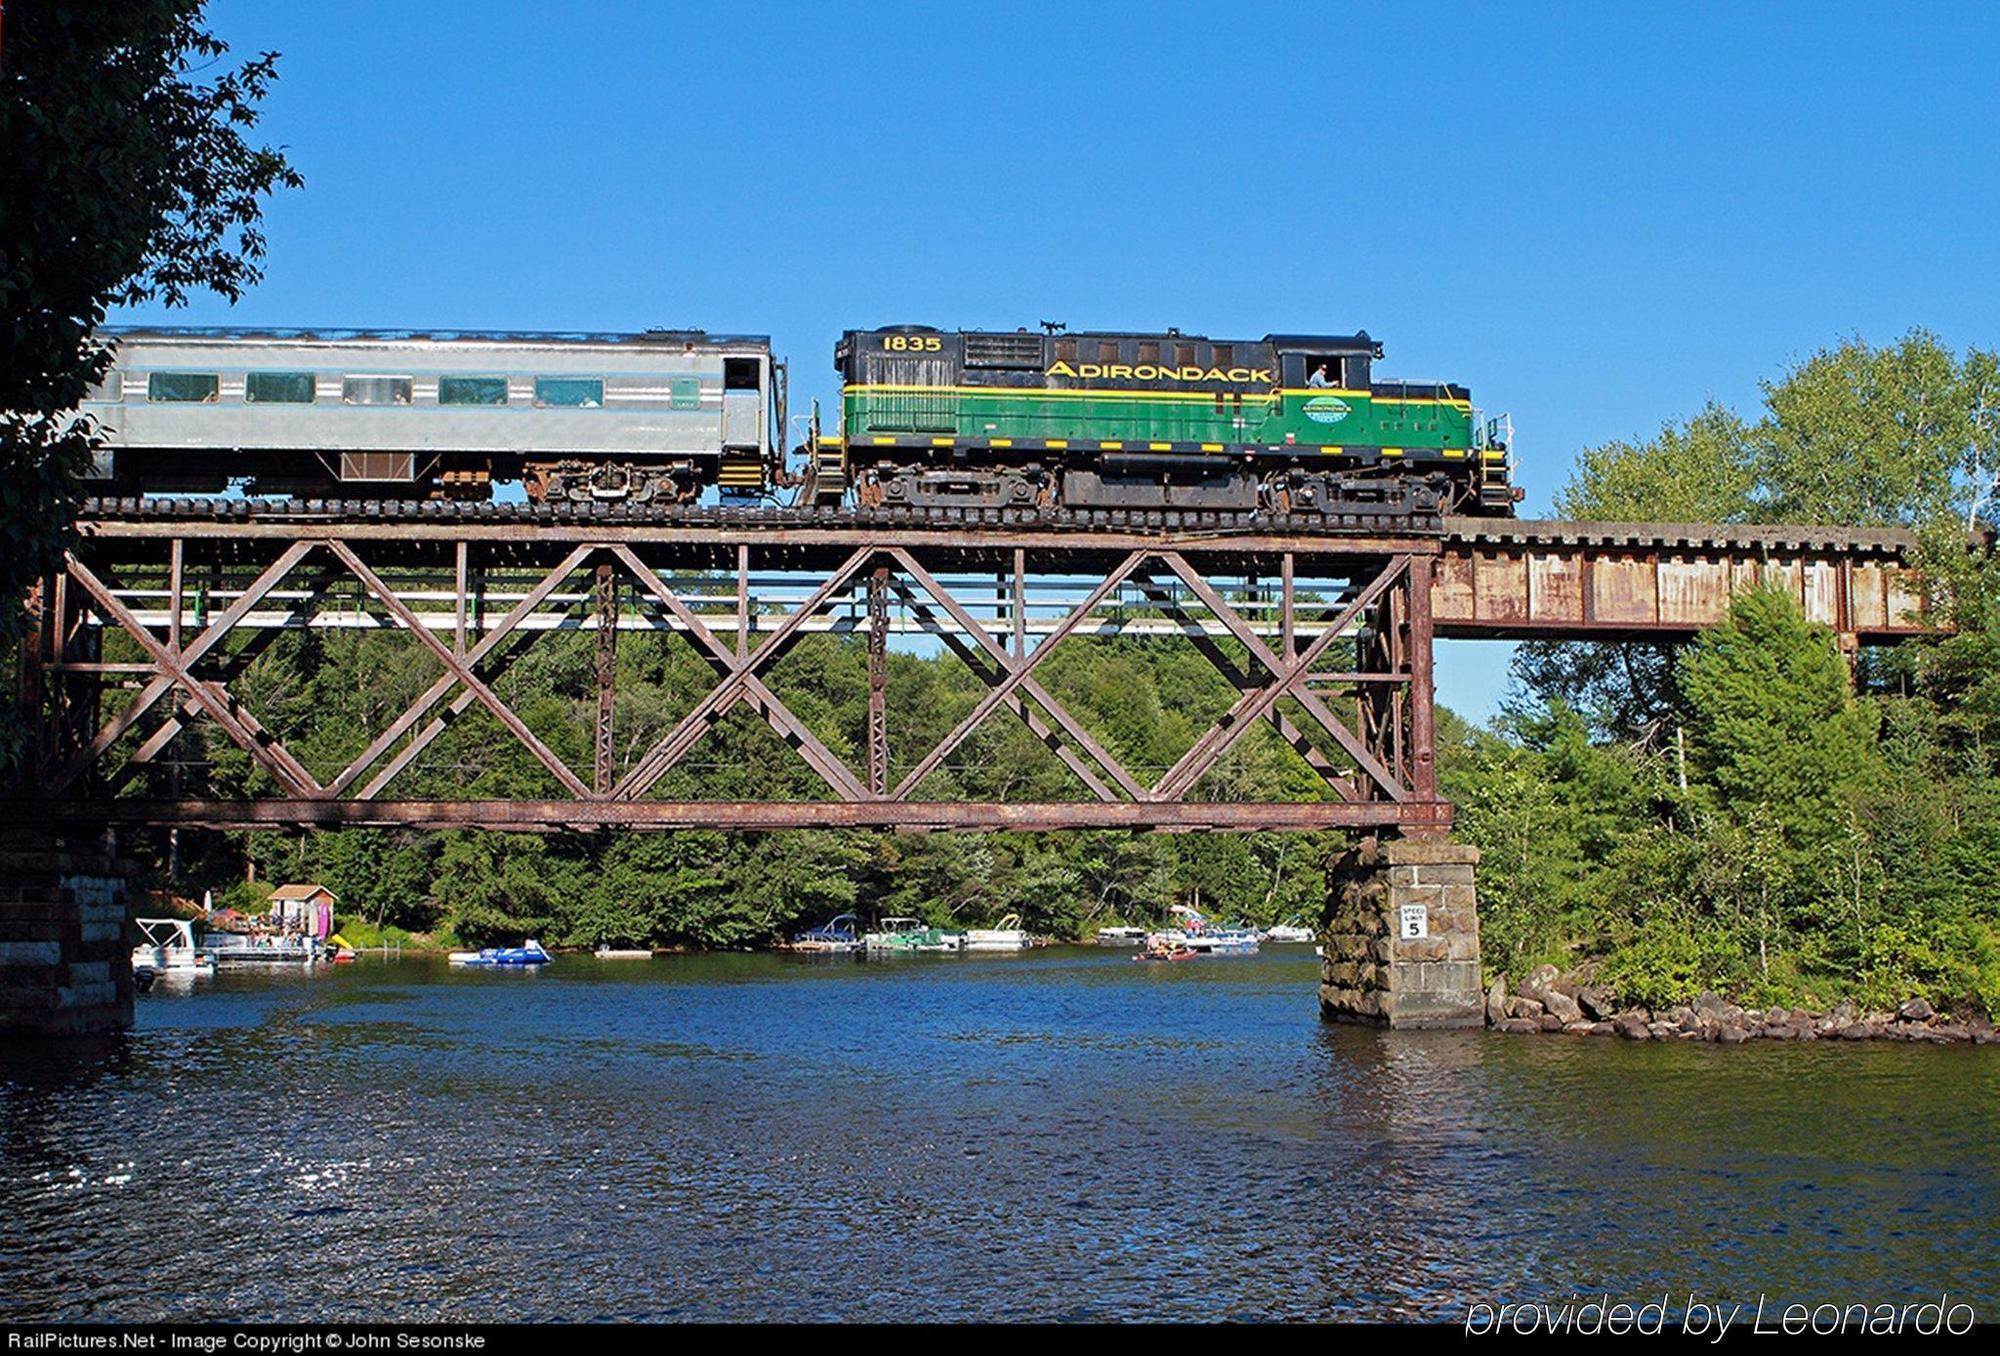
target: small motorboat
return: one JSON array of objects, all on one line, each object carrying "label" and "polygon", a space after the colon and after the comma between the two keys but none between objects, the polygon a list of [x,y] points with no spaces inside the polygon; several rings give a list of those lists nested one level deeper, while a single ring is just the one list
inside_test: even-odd
[{"label": "small motorboat", "polygon": [[1259,937],[1262,942],[1270,944],[1310,944],[1316,939],[1313,930],[1293,920],[1282,923],[1276,924],[1265,930]]},{"label": "small motorboat", "polygon": [[477,952],[455,952],[450,954],[449,963],[455,966],[490,968],[509,967],[532,967],[548,963],[552,958],[537,940],[529,939],[523,946],[515,948],[487,948]]},{"label": "small motorboat", "polygon": [[1167,943],[1161,942],[1151,944],[1131,958],[1135,962],[1178,961],[1190,959],[1199,954],[1195,949],[1183,943]]},{"label": "small motorboat", "polygon": [[1148,936],[1148,929],[1134,926],[1109,926],[1098,929],[1094,935],[1094,943],[1099,946],[1122,947],[1140,946],[1144,944]]},{"label": "small motorboat", "polygon": [[592,953],[597,960],[648,960],[653,959],[654,954],[650,948],[614,948],[607,945],[600,945]]}]

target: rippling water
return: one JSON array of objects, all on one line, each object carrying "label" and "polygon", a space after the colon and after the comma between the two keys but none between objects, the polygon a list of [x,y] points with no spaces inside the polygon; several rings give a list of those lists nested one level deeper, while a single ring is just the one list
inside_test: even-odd
[{"label": "rippling water", "polygon": [[1330,1028],[1317,1022],[1309,949],[1141,967],[1118,952],[1063,947],[1016,958],[912,958],[873,964],[737,954],[616,963],[563,957],[541,974],[455,973],[433,961],[368,961],[311,977],[226,974],[189,992],[141,995],[136,1033],[96,1043],[0,1046],[0,1319],[1058,1319],[1456,1316],[1470,1300],[1683,1295],[1846,1301],[1934,1297],[1941,1289],[2000,1315],[2000,1049],[1777,1043],[1730,1047]]}]

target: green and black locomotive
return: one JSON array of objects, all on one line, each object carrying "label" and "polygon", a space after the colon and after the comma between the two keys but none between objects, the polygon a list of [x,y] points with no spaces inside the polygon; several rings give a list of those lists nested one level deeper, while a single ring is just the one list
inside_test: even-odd
[{"label": "green and black locomotive", "polygon": [[1329,514],[1510,513],[1518,495],[1510,480],[1506,419],[1481,420],[1465,387],[1451,383],[1377,380],[1372,369],[1383,347],[1364,332],[1346,336],[1271,335],[1250,342],[1179,333],[952,332],[904,326],[845,333],[835,351],[843,384],[840,435],[818,439],[813,458],[816,496],[829,500],[850,492],[862,506],[1173,509]]}]

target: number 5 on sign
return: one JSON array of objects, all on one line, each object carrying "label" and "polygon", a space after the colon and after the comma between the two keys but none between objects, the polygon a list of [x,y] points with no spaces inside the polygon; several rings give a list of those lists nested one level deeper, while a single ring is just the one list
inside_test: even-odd
[{"label": "number 5 on sign", "polygon": [[1428,937],[1428,905],[1416,904],[1399,906],[1400,930],[1400,938],[1407,940],[1422,939]]}]

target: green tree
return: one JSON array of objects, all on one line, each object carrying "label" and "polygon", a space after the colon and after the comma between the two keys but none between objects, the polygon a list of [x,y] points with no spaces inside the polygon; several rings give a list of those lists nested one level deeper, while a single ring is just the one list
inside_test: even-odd
[{"label": "green tree", "polygon": [[1560,518],[1590,521],[1744,522],[1756,516],[1754,433],[1736,413],[1712,402],[1690,420],[1667,422],[1655,437],[1641,444],[1617,440],[1581,451],[1567,482],[1554,498],[1555,511]]},{"label": "green tree", "polygon": [[[93,337],[109,306],[153,300],[180,306],[194,290],[211,290],[233,300],[258,279],[265,245],[259,228],[263,197],[276,187],[303,183],[281,151],[247,140],[276,69],[274,52],[234,67],[222,63],[228,49],[202,23],[203,0],[45,0],[8,14],[0,60],[0,363],[0,597],[18,599],[62,551],[98,434],[72,412],[109,365],[109,350]],[[17,640],[23,617],[13,606],[0,608],[0,645]]]},{"label": "green tree", "polygon": [[1757,430],[1755,461],[1761,501],[1772,521],[1831,523],[1858,526],[1919,526],[1940,520],[1964,521],[1981,475],[1989,483],[1996,463],[1994,357],[1974,350],[1962,361],[1934,335],[1919,328],[1892,345],[1876,349],[1858,338],[1818,352],[1764,388],[1768,416]]},{"label": "green tree", "polygon": [[1830,631],[1808,621],[1798,603],[1786,592],[1766,587],[1737,595],[1724,624],[1702,635],[1683,655],[1681,674],[1691,711],[1691,758],[1722,806],[1746,820],[1759,807],[1770,808],[1787,843],[1801,852],[1826,848],[1841,838],[1854,797],[1877,766],[1873,713],[1852,696],[1848,667]]}]

